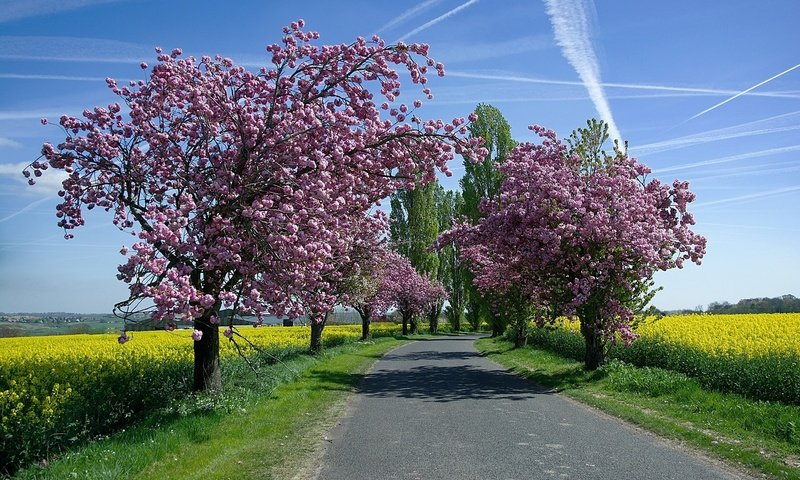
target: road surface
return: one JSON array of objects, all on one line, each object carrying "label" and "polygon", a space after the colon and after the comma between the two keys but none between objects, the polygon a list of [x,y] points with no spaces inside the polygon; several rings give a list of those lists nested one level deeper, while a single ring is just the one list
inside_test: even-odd
[{"label": "road surface", "polygon": [[550,392],[506,371],[503,367],[479,355],[473,347],[474,335],[419,341],[407,344],[389,353],[374,365],[340,422],[329,432],[327,446],[316,475],[318,480],[415,479],[427,480],[450,479],[677,479],[712,480],[749,478],[693,453],[685,451],[649,434]]}]

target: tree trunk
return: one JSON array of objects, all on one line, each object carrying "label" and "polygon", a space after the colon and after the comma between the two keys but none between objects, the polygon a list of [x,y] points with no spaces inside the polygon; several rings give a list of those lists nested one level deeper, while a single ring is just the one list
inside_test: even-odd
[{"label": "tree trunk", "polygon": [[311,332],[310,349],[311,353],[316,354],[321,352],[323,347],[322,340],[322,333],[328,316],[327,313],[321,316],[311,316],[310,319]]},{"label": "tree trunk", "polygon": [[585,366],[586,370],[593,371],[600,367],[604,363],[605,357],[605,342],[602,336],[594,326],[595,322],[589,322],[585,327],[583,318],[581,320],[581,332],[585,340]]},{"label": "tree trunk", "polygon": [[410,319],[410,333],[413,334],[417,334],[419,333],[418,320],[419,320],[417,315],[412,315]]},{"label": "tree trunk", "polygon": [[371,320],[369,315],[362,315],[362,333],[361,340],[366,340],[370,338],[370,328]]},{"label": "tree trunk", "polygon": [[218,325],[211,324],[210,318],[217,313],[212,310],[207,310],[203,316],[193,322],[194,329],[202,332],[202,336],[199,341],[194,341],[194,364],[193,387],[193,391],[218,391],[222,389],[222,382],[220,369],[219,352],[219,329]]},{"label": "tree trunk", "polygon": [[515,334],[515,348],[521,348],[527,345],[528,334],[528,330],[526,322],[522,322],[522,324],[517,326]]},{"label": "tree trunk", "polygon": [[402,312],[402,335],[408,335],[408,328],[409,320],[411,316],[410,314],[406,312]]},{"label": "tree trunk", "polygon": [[462,327],[461,325],[462,323],[462,319],[464,315],[463,312],[463,308],[460,313],[455,313],[454,318],[452,326],[453,331],[458,332],[460,332]]}]

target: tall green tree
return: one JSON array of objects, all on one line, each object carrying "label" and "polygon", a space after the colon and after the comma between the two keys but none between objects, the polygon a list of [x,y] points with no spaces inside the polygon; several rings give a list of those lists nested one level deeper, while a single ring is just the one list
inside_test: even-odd
[{"label": "tall green tree", "polygon": [[[460,250],[457,242],[453,242],[439,250],[440,264],[440,270],[447,271],[443,283],[448,294],[449,304],[445,309],[445,315],[453,331],[461,331],[465,318],[465,310],[467,299],[467,290],[469,282],[468,272],[460,263]],[[453,219],[461,214],[463,210],[463,197],[460,191],[447,191],[443,200],[440,211],[443,218],[440,220],[441,230],[445,231],[453,226]]]},{"label": "tall green tree", "polygon": [[[482,162],[473,163],[464,158],[465,173],[460,182],[463,193],[463,205],[461,213],[474,225],[484,216],[479,207],[481,199],[496,197],[503,177],[497,167],[504,162],[507,156],[516,145],[511,135],[510,126],[497,107],[486,104],[478,104],[475,111],[478,118],[469,125],[470,138],[481,137],[488,152]],[[504,316],[493,314],[490,299],[483,297],[473,285],[469,277],[467,297],[467,318],[473,330],[477,330],[484,320],[492,327],[492,336],[503,334],[506,324]]]},{"label": "tall green tree", "polygon": [[[390,203],[391,207],[390,218],[392,222],[390,229],[390,237],[397,252],[407,257],[411,264],[420,275],[431,280],[437,280],[439,272],[439,261],[438,254],[430,249],[439,234],[439,217],[437,208],[436,193],[442,187],[435,181],[411,190],[399,191],[392,196]],[[411,321],[411,333],[418,333],[418,324],[419,318],[415,316]]]}]

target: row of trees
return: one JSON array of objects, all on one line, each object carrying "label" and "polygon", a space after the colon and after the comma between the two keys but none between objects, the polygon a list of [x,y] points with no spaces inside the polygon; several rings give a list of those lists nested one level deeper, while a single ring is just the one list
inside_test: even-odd
[{"label": "row of trees", "polygon": [[742,314],[765,313],[789,313],[800,312],[800,299],[790,294],[778,297],[770,298],[757,298],[743,299],[734,304],[727,302],[713,302],[707,306],[707,313],[720,314]]},{"label": "row of trees", "polygon": [[[496,108],[480,104],[469,120],[423,120],[417,115],[423,100],[401,103],[398,67],[408,73],[423,97],[432,98],[426,76],[432,71],[443,76],[444,68],[429,57],[427,45],[387,45],[377,37],[347,45],[317,46],[318,33],[304,31],[302,21],[285,28],[282,44],[269,45],[272,66],[254,73],[222,57],[183,58],[180,50],[161,53],[147,80],[120,86],[109,78],[108,87],[124,102],[84,111],[82,118],[62,116],[59,121],[67,136],[58,146],[44,144],[42,156],[23,172],[33,184],[48,166],[68,172],[56,213],[68,239],[84,221],[84,211],[99,207],[113,213],[113,224],[137,237],[117,277],[130,285],[130,297],[114,308],[124,318],[144,311],[173,327],[180,320],[194,325],[195,390],[221,389],[218,348],[222,308],[248,315],[309,316],[312,351],[319,351],[326,319],[336,304],[351,305],[362,315],[364,338],[372,318],[394,308],[403,316],[403,333],[419,331],[418,320],[425,315],[433,332],[448,296],[447,317],[457,329],[464,318],[474,327],[487,320],[496,336],[511,324],[520,345],[525,343],[528,323],[568,315],[580,318],[587,345],[587,368],[599,366],[605,341],[631,337],[628,325],[634,313],[650,299],[653,272],[701,260],[706,241],[689,230],[694,222],[686,207],[694,198],[683,181],[667,185],[646,178],[649,171],[616,145],[613,155],[606,154],[607,126],[593,120],[564,143],[542,127],[532,127],[543,143],[514,143],[507,123]],[[434,178],[457,153],[464,157],[463,193],[444,191]],[[390,219],[373,207],[391,196]],[[224,334],[234,341],[236,332],[230,320]]]}]

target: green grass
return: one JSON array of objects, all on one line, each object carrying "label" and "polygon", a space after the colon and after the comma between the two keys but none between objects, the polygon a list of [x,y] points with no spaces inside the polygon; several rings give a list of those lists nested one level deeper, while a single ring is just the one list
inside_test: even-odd
[{"label": "green grass", "polygon": [[697,380],[680,373],[656,368],[641,368],[614,361],[595,372],[586,372],[581,362],[534,348],[514,349],[510,342],[497,339],[481,339],[476,344],[479,351],[521,375],[561,393],[659,434],[674,439],[746,469],[782,479],[800,479],[800,406],[763,401],[750,400],[739,395],[705,390]]},{"label": "green grass", "polygon": [[311,467],[325,432],[341,414],[349,396],[370,366],[387,351],[403,343],[403,339],[382,338],[367,342],[360,342],[329,349],[319,356],[297,356],[260,371],[257,377],[243,362],[231,364],[226,372],[226,390],[223,394],[195,396],[179,402],[168,410],[158,412],[132,428],[64,455],[47,466],[34,466],[17,473],[16,479],[198,479],[250,479],[291,478],[299,469]]}]

